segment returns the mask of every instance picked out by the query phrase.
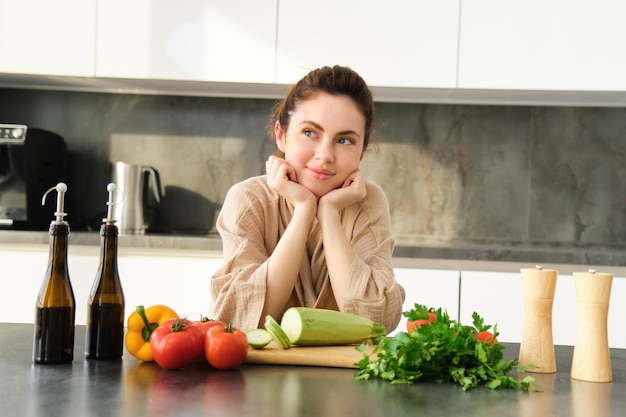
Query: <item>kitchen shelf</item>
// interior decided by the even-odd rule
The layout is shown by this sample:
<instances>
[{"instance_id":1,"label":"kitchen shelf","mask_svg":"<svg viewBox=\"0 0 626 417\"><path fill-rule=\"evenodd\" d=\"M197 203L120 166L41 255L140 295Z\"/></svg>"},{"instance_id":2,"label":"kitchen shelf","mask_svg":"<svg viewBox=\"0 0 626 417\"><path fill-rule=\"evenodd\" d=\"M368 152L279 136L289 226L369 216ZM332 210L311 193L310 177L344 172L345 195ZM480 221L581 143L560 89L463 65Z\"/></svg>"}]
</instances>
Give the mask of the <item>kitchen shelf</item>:
<instances>
[{"instance_id":1,"label":"kitchen shelf","mask_svg":"<svg viewBox=\"0 0 626 417\"><path fill-rule=\"evenodd\" d=\"M206 82L177 80L125 79L119 78L76 77L0 73L0 87L9 88L125 94L166 95L187 96L248 98L277 99L283 97L291 86L283 84ZM545 106L626 107L626 91L580 91L516 90L437 88L416 88L371 86L376 102L412 103L454 104Z\"/></svg>"}]
</instances>

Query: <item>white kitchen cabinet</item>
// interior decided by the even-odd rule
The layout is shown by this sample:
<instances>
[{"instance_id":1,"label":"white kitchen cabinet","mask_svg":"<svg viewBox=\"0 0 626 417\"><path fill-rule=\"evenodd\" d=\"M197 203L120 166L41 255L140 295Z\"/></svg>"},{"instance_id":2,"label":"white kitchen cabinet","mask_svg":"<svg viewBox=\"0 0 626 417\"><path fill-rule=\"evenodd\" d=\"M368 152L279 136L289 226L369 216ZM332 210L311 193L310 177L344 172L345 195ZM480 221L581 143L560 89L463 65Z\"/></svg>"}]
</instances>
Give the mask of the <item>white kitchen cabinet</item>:
<instances>
[{"instance_id":1,"label":"white kitchen cabinet","mask_svg":"<svg viewBox=\"0 0 626 417\"><path fill-rule=\"evenodd\" d=\"M403 0L388 2L365 0L357 3L322 0L312 2L305 0L292 0L279 3L277 61L276 70L278 83L292 84L311 69L326 65L350 65L372 86L431 87L453 88L456 83L458 29L459 25L459 0Z\"/></svg>"},{"instance_id":2,"label":"white kitchen cabinet","mask_svg":"<svg viewBox=\"0 0 626 417\"><path fill-rule=\"evenodd\" d=\"M147 79L234 82L274 83L277 0L181 0L177 1L163 0L108 0L98 2L98 38L96 73L97 77L113 77Z\"/></svg>"},{"instance_id":3,"label":"white kitchen cabinet","mask_svg":"<svg viewBox=\"0 0 626 417\"><path fill-rule=\"evenodd\" d=\"M404 312L413 308L415 303L425 305L429 307L440 308L447 311L449 315L452 319L458 319L459 311L459 271L453 270L440 270L405 268L394 268L395 278L405 290L406 296L402 311ZM398 326L389 334L393 335L399 331L406 331L406 325L407 319L403 316Z\"/></svg>"},{"instance_id":4,"label":"white kitchen cabinet","mask_svg":"<svg viewBox=\"0 0 626 417\"><path fill-rule=\"evenodd\" d=\"M485 324L497 325L497 329L500 334L497 339L502 342L520 342L523 328L523 302L521 288L522 282L520 273L500 272L466 271L462 271L460 281L461 294L460 305L460 322L470 326L473 322L472 313L477 312L484 320Z\"/></svg>"},{"instance_id":5,"label":"white kitchen cabinet","mask_svg":"<svg viewBox=\"0 0 626 417\"><path fill-rule=\"evenodd\" d=\"M96 0L0 0L0 73L39 74L65 76L94 76L95 72Z\"/></svg>"},{"instance_id":6,"label":"white kitchen cabinet","mask_svg":"<svg viewBox=\"0 0 626 417\"><path fill-rule=\"evenodd\" d=\"M626 14L626 2L619 0L599 0L592 3L580 0L526 1L475 0L462 2L460 38L458 88L471 89L602 91L626 91L626 56L622 53L626 30L623 19Z\"/></svg>"},{"instance_id":7,"label":"white kitchen cabinet","mask_svg":"<svg viewBox=\"0 0 626 417\"><path fill-rule=\"evenodd\" d=\"M23 250L17 251L0 248L0 322L17 323L33 323L35 315L35 304L46 271L48 256L47 247L39 246L34 250Z\"/></svg>"},{"instance_id":8,"label":"white kitchen cabinet","mask_svg":"<svg viewBox=\"0 0 626 417\"><path fill-rule=\"evenodd\" d=\"M165 304L174 309L179 315L197 319L201 316L209 316L212 303L212 297L210 288L211 276L223 263L222 257L192 256L194 257L161 256L147 255L143 256L135 255L122 257L118 260L120 271L123 276L123 282L127 306L126 311L127 317L139 303L145 305Z\"/></svg>"},{"instance_id":9,"label":"white kitchen cabinet","mask_svg":"<svg viewBox=\"0 0 626 417\"><path fill-rule=\"evenodd\" d=\"M118 266L126 303L125 320L132 313L137 305L147 306L158 304L168 305L181 315L189 315L193 317L208 316L212 300L210 289L211 274L222 265L222 257L196 254L189 256L182 252L178 254L173 252L165 254L157 250L146 253L123 254L127 251L120 248L118 259ZM0 322L32 323L34 319L35 304L38 293L44 278L48 260L48 245L28 245L28 248L14 250L0 247L1 280L0 285ZM86 324L88 298L99 264L99 248L95 246L85 247L70 247L68 249L68 267L76 302L76 324Z\"/></svg>"}]
</instances>

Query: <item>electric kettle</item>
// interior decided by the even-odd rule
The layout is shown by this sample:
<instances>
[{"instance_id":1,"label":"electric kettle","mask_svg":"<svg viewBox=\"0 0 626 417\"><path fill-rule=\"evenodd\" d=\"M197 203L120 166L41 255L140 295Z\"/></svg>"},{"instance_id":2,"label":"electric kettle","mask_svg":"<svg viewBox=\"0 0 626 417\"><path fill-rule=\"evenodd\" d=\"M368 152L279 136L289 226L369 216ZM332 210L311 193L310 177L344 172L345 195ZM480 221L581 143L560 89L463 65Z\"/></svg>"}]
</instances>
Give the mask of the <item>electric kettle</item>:
<instances>
[{"instance_id":1,"label":"electric kettle","mask_svg":"<svg viewBox=\"0 0 626 417\"><path fill-rule=\"evenodd\" d=\"M121 200L114 211L114 215L120 234L144 234L150 225L151 219L149 215L149 210L156 208L156 204L160 202L162 198L160 180L157 170L150 166L136 165L118 161L113 163L112 174L112 182L116 184L122 192L122 196Z\"/></svg>"}]
</instances>

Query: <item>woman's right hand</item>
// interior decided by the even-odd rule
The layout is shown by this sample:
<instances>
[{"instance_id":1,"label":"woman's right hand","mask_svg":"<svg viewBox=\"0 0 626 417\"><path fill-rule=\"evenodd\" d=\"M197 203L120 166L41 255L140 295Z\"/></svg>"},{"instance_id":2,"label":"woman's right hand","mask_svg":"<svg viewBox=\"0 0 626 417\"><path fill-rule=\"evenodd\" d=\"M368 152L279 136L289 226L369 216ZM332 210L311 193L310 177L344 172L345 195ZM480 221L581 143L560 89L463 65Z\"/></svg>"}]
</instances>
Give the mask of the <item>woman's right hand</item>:
<instances>
[{"instance_id":1,"label":"woman's right hand","mask_svg":"<svg viewBox=\"0 0 626 417\"><path fill-rule=\"evenodd\" d=\"M310 204L313 208L317 206L317 197L309 190L298 183L296 172L284 159L276 156L270 156L266 162L267 180L268 186L286 199L295 206Z\"/></svg>"}]
</instances>

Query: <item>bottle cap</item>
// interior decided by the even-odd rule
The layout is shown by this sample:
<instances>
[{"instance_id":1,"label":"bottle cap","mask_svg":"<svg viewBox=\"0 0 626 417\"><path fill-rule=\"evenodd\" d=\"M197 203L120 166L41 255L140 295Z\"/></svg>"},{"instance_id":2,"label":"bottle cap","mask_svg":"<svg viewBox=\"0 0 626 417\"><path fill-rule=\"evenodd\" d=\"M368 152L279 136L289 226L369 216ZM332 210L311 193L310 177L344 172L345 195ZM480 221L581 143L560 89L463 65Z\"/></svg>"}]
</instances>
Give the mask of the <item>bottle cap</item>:
<instances>
[{"instance_id":1,"label":"bottle cap","mask_svg":"<svg viewBox=\"0 0 626 417\"><path fill-rule=\"evenodd\" d=\"M121 189L114 183L109 183L107 186L108 195L107 208L107 217L103 219L103 223L109 224L110 225L114 225L117 220L114 218L113 207L115 205L121 204L123 197L123 193ZM122 193L122 197L119 201L115 201L116 196L116 192Z\"/></svg>"},{"instance_id":2,"label":"bottle cap","mask_svg":"<svg viewBox=\"0 0 626 417\"><path fill-rule=\"evenodd\" d=\"M67 190L67 186L64 182L59 182L56 186L52 187L45 192L42 198L42 206L45 205L45 201L47 196L51 191L56 190L57 192L57 207L55 213L56 219L52 221L52 224L60 224L64 223L64 217L68 214L64 212L64 202L65 194Z\"/></svg>"}]
</instances>

